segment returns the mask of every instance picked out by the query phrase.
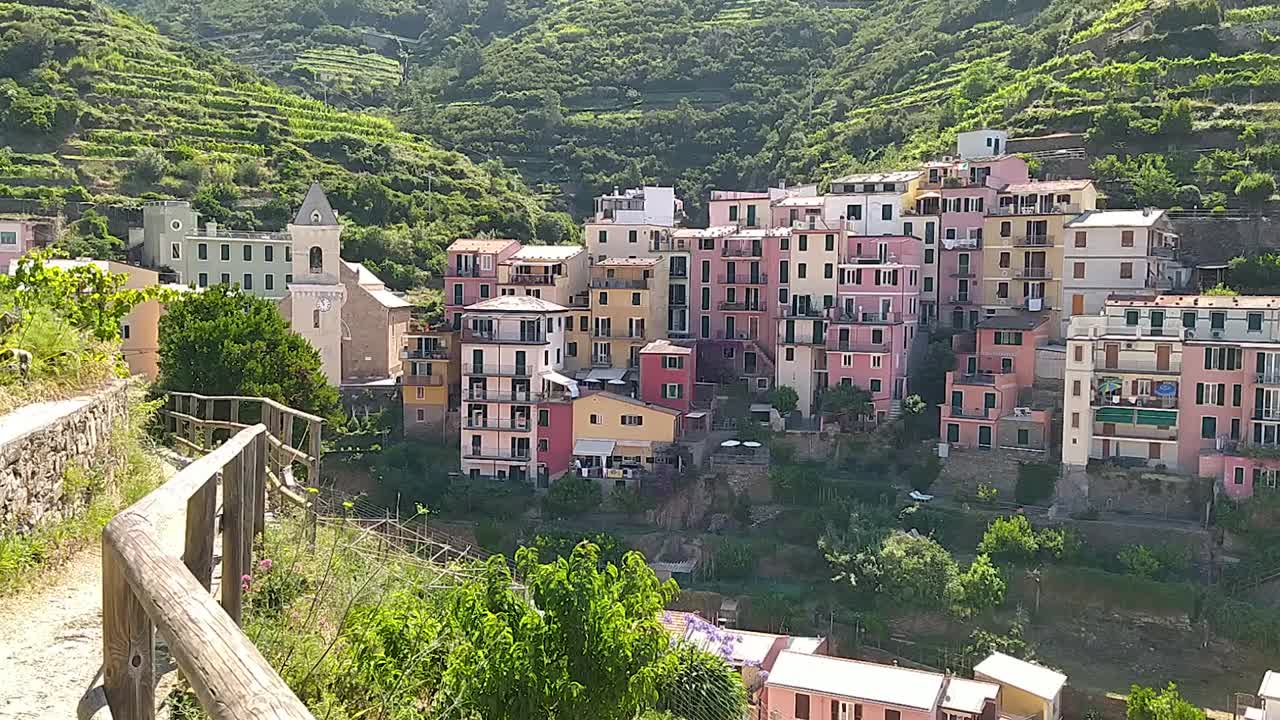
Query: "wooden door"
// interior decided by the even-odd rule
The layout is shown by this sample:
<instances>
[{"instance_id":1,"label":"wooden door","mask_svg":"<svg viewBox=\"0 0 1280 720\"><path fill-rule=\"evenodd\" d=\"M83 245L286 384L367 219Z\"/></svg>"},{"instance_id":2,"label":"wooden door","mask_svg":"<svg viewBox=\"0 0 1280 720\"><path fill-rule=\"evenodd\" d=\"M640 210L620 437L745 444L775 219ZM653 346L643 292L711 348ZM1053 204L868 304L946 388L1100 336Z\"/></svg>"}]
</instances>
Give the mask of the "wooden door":
<instances>
[{"instance_id":1,"label":"wooden door","mask_svg":"<svg viewBox=\"0 0 1280 720\"><path fill-rule=\"evenodd\" d=\"M1118 360L1119 344L1115 343L1110 343L1105 345L1105 367L1109 369L1114 369L1118 367Z\"/></svg>"},{"instance_id":2,"label":"wooden door","mask_svg":"<svg viewBox=\"0 0 1280 720\"><path fill-rule=\"evenodd\" d=\"M1081 315L1085 313L1084 305L1085 297L1080 294L1074 294L1072 298L1071 315Z\"/></svg>"},{"instance_id":3,"label":"wooden door","mask_svg":"<svg viewBox=\"0 0 1280 720\"><path fill-rule=\"evenodd\" d=\"M1156 350L1156 362L1157 370L1166 371L1170 370L1170 364L1171 346L1167 345L1157 345Z\"/></svg>"}]
</instances>

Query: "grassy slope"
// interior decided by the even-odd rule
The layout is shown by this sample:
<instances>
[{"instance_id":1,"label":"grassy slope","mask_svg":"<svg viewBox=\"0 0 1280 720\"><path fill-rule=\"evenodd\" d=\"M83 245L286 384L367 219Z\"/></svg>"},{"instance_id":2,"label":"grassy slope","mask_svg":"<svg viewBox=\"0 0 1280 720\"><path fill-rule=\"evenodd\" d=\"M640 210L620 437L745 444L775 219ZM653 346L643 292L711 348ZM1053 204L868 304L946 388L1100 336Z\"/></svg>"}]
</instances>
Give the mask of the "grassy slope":
<instances>
[{"instance_id":1,"label":"grassy slope","mask_svg":"<svg viewBox=\"0 0 1280 720\"><path fill-rule=\"evenodd\" d=\"M880 0L852 3L797 0L769 3L752 0L663 0L644 4L615 0L572 0L448 3L457 20L453 25L418 15L442 12L443 0L417 7L392 0L354 0L310 25L282 24L277 32L221 40L218 44L243 55L248 44L267 43L277 55L302 52L302 48L361 42L351 28L427 28L421 45L406 45L411 79L396 93L369 96L401 111L408 122L452 148L504 158L534 178L581 183L589 191L644 178L672 182L695 204L711 185L759 185L778 178L819 179L861 165L885 165L947 150L957 130L989 123L1023 133L1088 130L1095 112L1109 98L1131 106L1152 122L1172 99L1192 99L1198 137L1143 139L1128 150L1167 153L1204 145L1210 129L1235 134L1251 125L1276 137L1279 59L1275 8L1262 0L1222 0L1226 16L1218 27L1174 28L1144 40L1108 44L1121 30L1149 20L1168 0ZM210 35L247 29L270 11L217 0L197 23L185 22L179 0L127 0L174 32ZM1194 159L1175 162L1185 183ZM1096 57L1081 42L1099 42Z\"/></svg>"},{"instance_id":2,"label":"grassy slope","mask_svg":"<svg viewBox=\"0 0 1280 720\"><path fill-rule=\"evenodd\" d=\"M43 5L0 3L0 143L13 151L0 166L0 195L56 200L89 198L128 203L151 197L205 195L226 206L233 222L271 226L283 224L310 181L322 180L338 210L354 223L372 225L409 224L416 228L415 242L427 248L416 255L430 258L440 245L459 235L484 231L530 239L543 212L541 202L517 179L496 166L480 167L459 153L441 149L421 137L401 131L384 116L336 109L282 88L221 57L166 38L130 16L87 0L42 0ZM169 164L164 178L142 181L129 173L138 154L149 148L161 151ZM233 171L253 163L263 168L262 179L246 180Z\"/></svg>"}]
</instances>

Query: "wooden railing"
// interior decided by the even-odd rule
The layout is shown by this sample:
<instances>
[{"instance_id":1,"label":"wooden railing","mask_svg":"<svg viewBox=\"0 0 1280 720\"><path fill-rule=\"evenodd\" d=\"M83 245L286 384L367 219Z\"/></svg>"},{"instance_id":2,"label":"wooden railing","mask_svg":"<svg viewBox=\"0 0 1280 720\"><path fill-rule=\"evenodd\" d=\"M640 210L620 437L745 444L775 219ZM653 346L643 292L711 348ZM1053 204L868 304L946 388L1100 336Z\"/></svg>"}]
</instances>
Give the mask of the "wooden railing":
<instances>
[{"instance_id":1,"label":"wooden railing","mask_svg":"<svg viewBox=\"0 0 1280 720\"><path fill-rule=\"evenodd\" d=\"M160 487L112 519L103 531L103 684L113 720L151 720L155 715L154 631L158 627L169 644L170 651L206 713L215 720L314 718L240 629L243 592L241 579L253 565L253 540L264 528L269 486L277 503L293 504L315 518L312 502L289 487L292 465L304 466L312 483L319 476L321 419L265 399L172 393L161 416L176 445L202 455ZM156 523L183 510L187 509L182 559L173 556L161 542ZM211 595L219 481L222 489L222 544L221 605ZM240 421L251 412L260 421L250 427ZM220 434L231 434L215 448Z\"/></svg>"}]
</instances>

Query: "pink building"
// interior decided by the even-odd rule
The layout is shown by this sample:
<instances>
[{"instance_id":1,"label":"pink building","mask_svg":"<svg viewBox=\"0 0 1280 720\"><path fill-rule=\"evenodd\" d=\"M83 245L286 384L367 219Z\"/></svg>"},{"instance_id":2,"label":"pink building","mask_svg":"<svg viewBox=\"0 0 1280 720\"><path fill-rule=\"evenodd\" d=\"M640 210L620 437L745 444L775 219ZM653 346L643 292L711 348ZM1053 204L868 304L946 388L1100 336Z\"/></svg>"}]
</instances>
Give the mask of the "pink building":
<instances>
[{"instance_id":1,"label":"pink building","mask_svg":"<svg viewBox=\"0 0 1280 720\"><path fill-rule=\"evenodd\" d=\"M1002 685L900 667L786 650L779 654L767 679L761 717L789 720L938 720L993 720L1001 715Z\"/></svg>"},{"instance_id":2,"label":"pink building","mask_svg":"<svg viewBox=\"0 0 1280 720\"><path fill-rule=\"evenodd\" d=\"M650 343L640 350L640 399L646 402L670 408L685 414L690 412L693 400L696 375L696 354L691 346L679 345L660 339Z\"/></svg>"},{"instance_id":3,"label":"pink building","mask_svg":"<svg viewBox=\"0 0 1280 720\"><path fill-rule=\"evenodd\" d=\"M907 377L908 359L915 340L919 322L923 244L920 239L908 236L849 236L844 238L835 286L835 304L827 310L826 366L829 385L850 384L871 392L878 422L895 415L900 402L909 392Z\"/></svg>"},{"instance_id":4,"label":"pink building","mask_svg":"<svg viewBox=\"0 0 1280 720\"><path fill-rule=\"evenodd\" d=\"M982 157L952 158L926 163L915 210L921 214L940 214L940 243L937 257L939 312L939 322L954 328L975 328L981 319L983 230L986 215L995 208L999 189L1009 184L1027 182L1030 176L1025 161L1016 155L996 155Z\"/></svg>"},{"instance_id":5,"label":"pink building","mask_svg":"<svg viewBox=\"0 0 1280 720\"><path fill-rule=\"evenodd\" d=\"M549 487L549 481L564 473L571 466L573 458L573 432L574 414L572 404L573 395L544 395L537 405L537 485L541 488Z\"/></svg>"},{"instance_id":6,"label":"pink building","mask_svg":"<svg viewBox=\"0 0 1280 720\"><path fill-rule=\"evenodd\" d=\"M6 220L0 219L0 268L7 269L11 261L20 257L35 246L35 223L23 220Z\"/></svg>"},{"instance_id":7,"label":"pink building","mask_svg":"<svg viewBox=\"0 0 1280 720\"><path fill-rule=\"evenodd\" d=\"M953 338L958 370L948 371L946 389L948 401L941 407L940 432L945 441L956 447L989 449L996 447L1043 451L1050 445L1051 411L1031 407L1023 392L1033 385L1035 377L1036 349L1048 343L1050 333L1048 320L1042 315L1017 314L993 317L981 323L972 336L957 336Z\"/></svg>"},{"instance_id":8,"label":"pink building","mask_svg":"<svg viewBox=\"0 0 1280 720\"><path fill-rule=\"evenodd\" d=\"M447 265L444 283L444 298L446 306L446 317L452 321L454 329L462 329L462 316L466 307L498 296L498 266L520 250L521 245L517 240L461 239L452 243L447 250Z\"/></svg>"}]
</instances>

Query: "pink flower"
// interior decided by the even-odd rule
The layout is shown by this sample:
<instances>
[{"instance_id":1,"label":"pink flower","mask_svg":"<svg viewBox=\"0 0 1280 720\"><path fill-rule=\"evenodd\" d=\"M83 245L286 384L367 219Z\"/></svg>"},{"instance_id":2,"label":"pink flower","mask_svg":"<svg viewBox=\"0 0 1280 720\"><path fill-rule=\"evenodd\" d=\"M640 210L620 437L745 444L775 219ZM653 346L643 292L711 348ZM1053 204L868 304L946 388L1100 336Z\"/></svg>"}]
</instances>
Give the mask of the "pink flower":
<instances>
[{"instance_id":1,"label":"pink flower","mask_svg":"<svg viewBox=\"0 0 1280 720\"><path fill-rule=\"evenodd\" d=\"M258 564L258 568L260 572L264 572L268 571L272 568L273 564L272 560L268 558L265 558L260 560Z\"/></svg>"}]
</instances>

